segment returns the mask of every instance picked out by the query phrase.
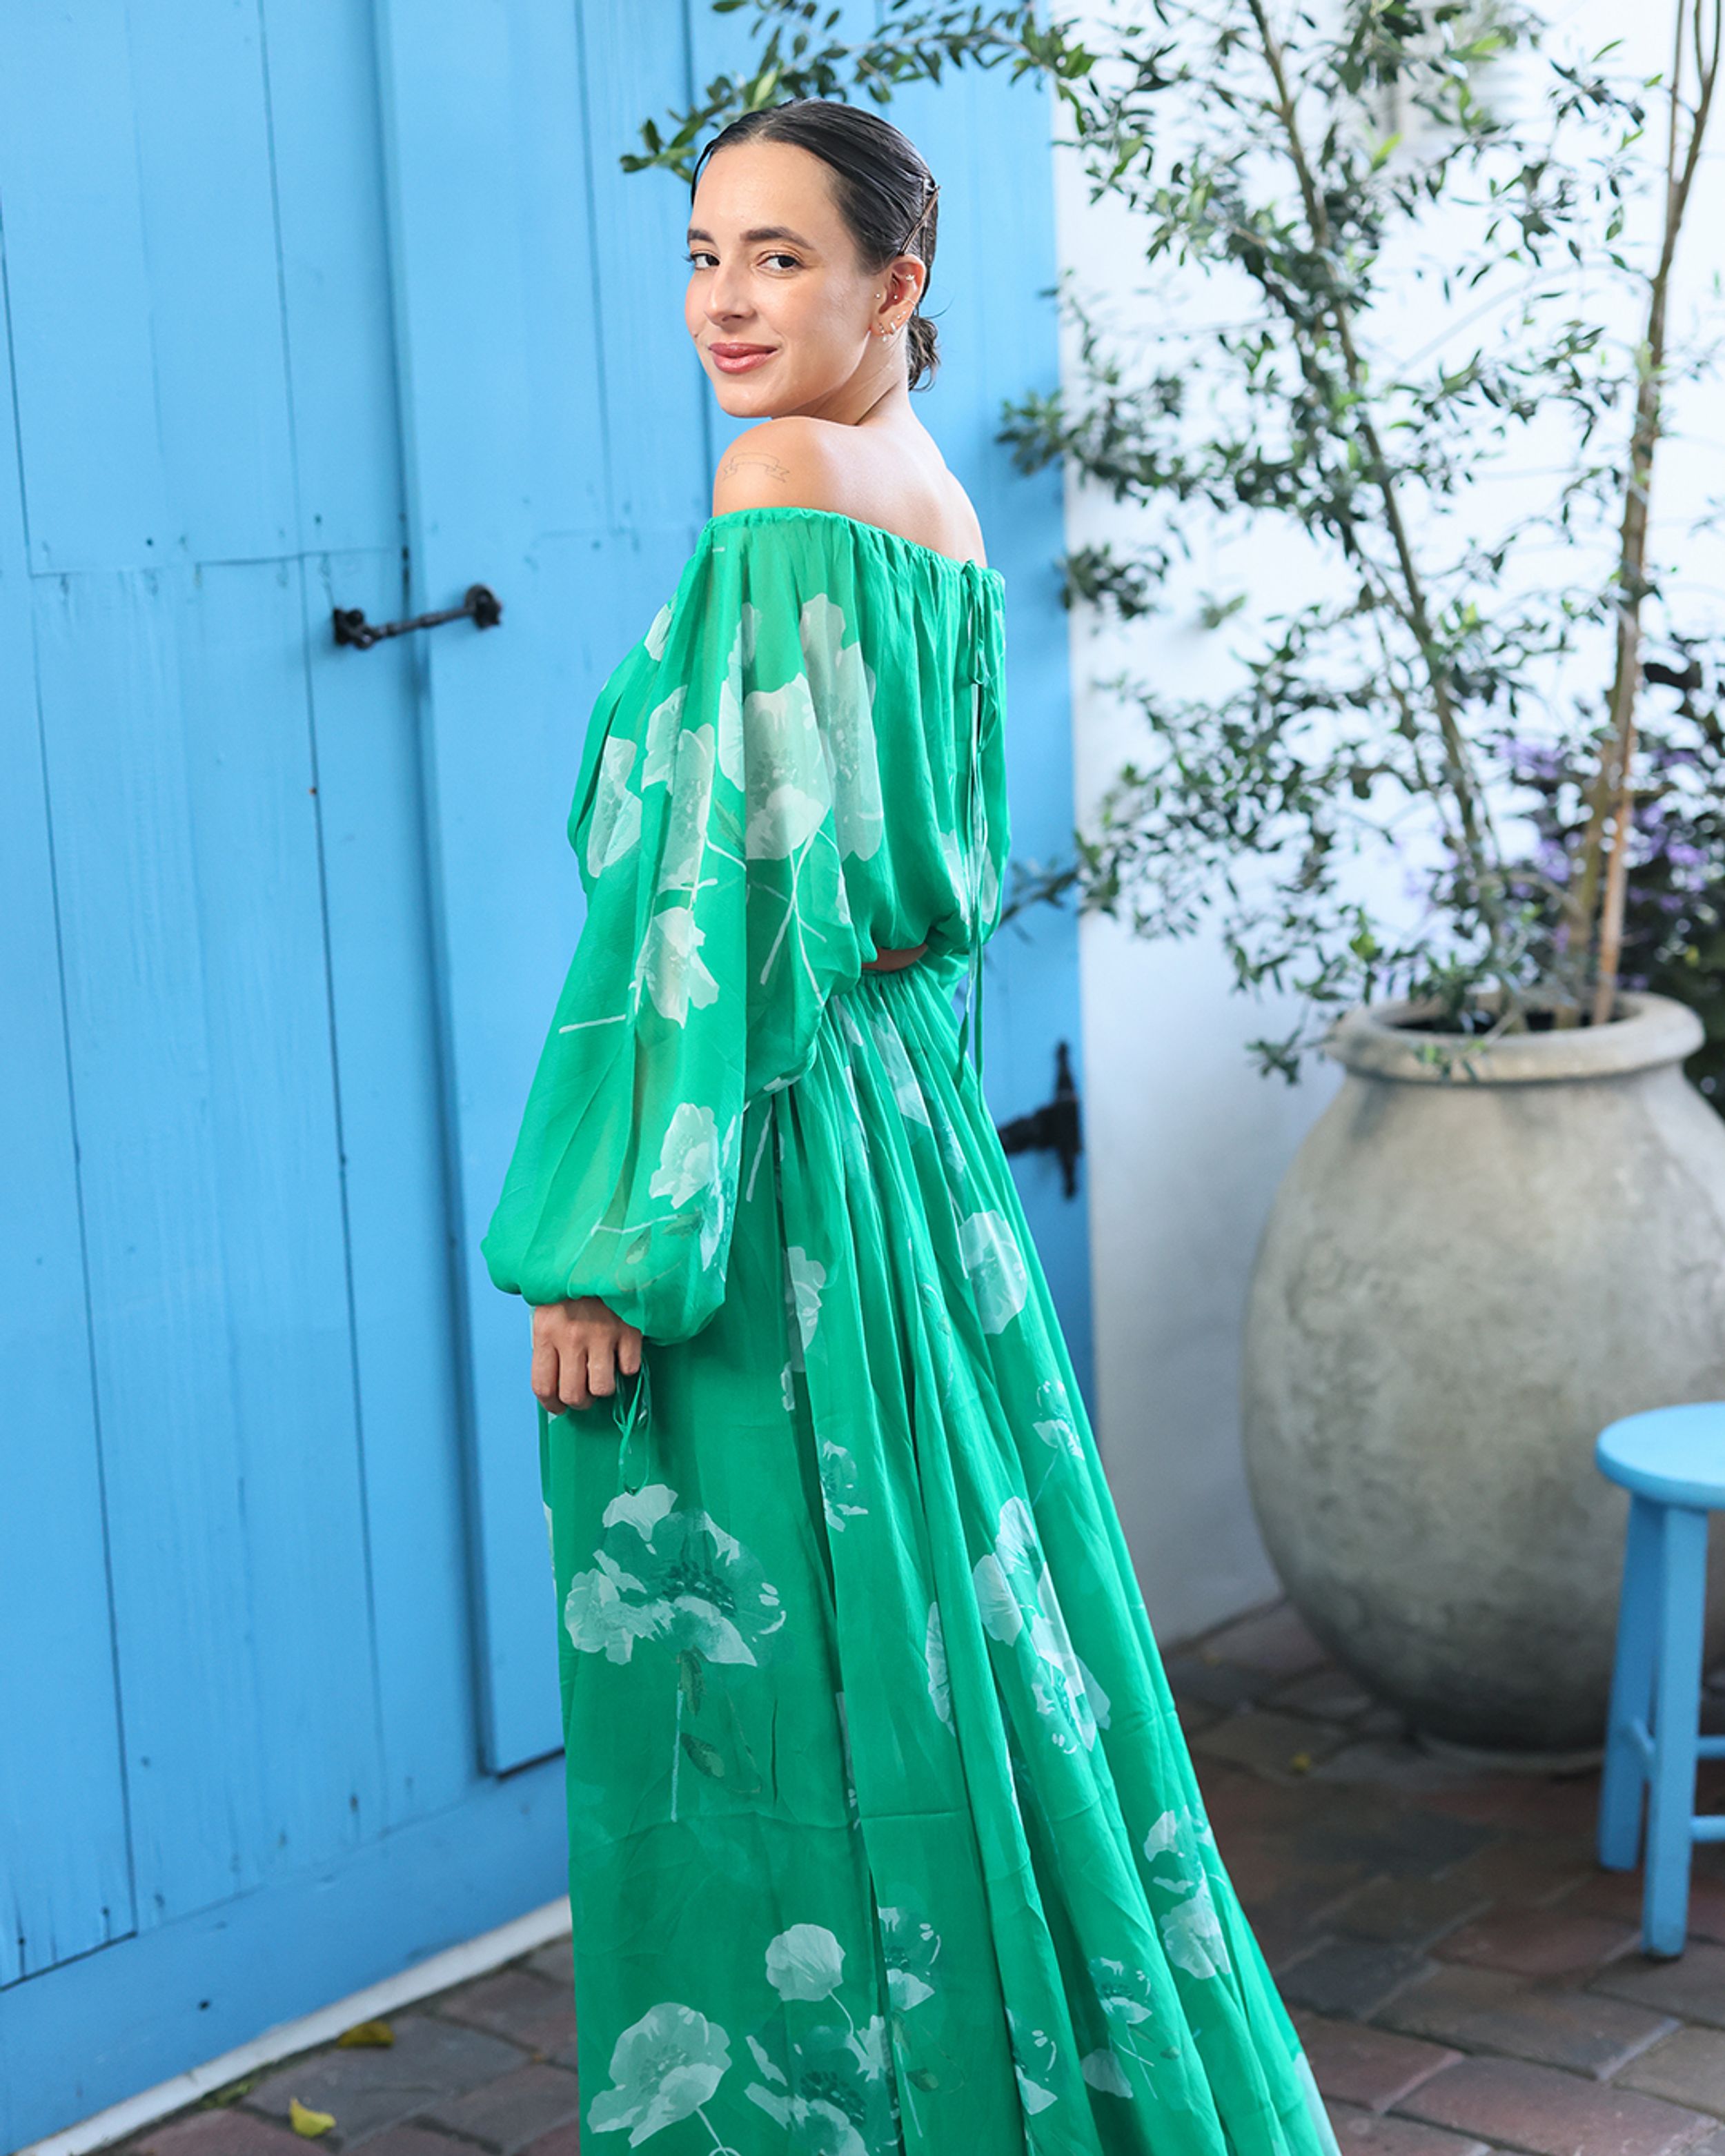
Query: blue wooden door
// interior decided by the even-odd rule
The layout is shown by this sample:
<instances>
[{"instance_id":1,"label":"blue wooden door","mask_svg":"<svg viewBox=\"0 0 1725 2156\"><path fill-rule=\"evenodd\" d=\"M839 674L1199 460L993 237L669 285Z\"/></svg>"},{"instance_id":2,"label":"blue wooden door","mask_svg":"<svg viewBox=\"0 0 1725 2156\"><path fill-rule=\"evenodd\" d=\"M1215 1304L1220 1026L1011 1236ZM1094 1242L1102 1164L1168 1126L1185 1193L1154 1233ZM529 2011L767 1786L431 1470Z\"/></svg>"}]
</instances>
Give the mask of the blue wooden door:
<instances>
[{"instance_id":1,"label":"blue wooden door","mask_svg":"<svg viewBox=\"0 0 1725 2156\"><path fill-rule=\"evenodd\" d=\"M663 598L704 516L717 437L680 320L681 189L617 167L640 116L670 107L721 58L711 17L615 0L60 0L8 10L0 87L0 220L11 422L0 449L0 1091L8 1110L0 1285L7 1388L0 1449L0 2147L13 2148L553 1896L564 1868L553 1638L521 1306L490 1289L475 1248L580 913L562 824L588 710L603 676ZM1049 850L1065 802L1065 629L1046 567L1060 541L1055 485L1009 479L992 436L999 397L1053 378L1049 180L1041 98L977 81L904 112L945 178L946 377L922 408L977 499L1012 589L1013 803L1020 846ZM1056 1036L1076 1037L1069 926L1005 944L990 982L989 1087L1002 1116L1045 1096ZM501 593L505 623L338 651L330 609L358 605L374 620L454 600L475 579ZM1081 1213L1035 1162L1023 1186L1080 1357L1086 1333ZM1022 271L1004 284L984 216L1009 218Z\"/></svg>"},{"instance_id":2,"label":"blue wooden door","mask_svg":"<svg viewBox=\"0 0 1725 2156\"><path fill-rule=\"evenodd\" d=\"M430 808L437 850L444 1028L485 1647L487 1758L504 1768L556 1742L547 1641L529 1620L538 1597L537 1534L523 1475L526 1316L490 1288L477 1248L580 914L561 828L591 690L664 598L708 510L712 459L727 432L687 346L680 308L687 192L666 175L624 177L616 162L642 116L669 110L685 80L680 47L641 36L641 11L626 0L593 0L580 12L502 0L380 0L391 127L394 246L411 465L415 605L447 606L477 577L506 591L507 634L439 639L424 651ZM1013 792L1020 849L1051 853L1070 819L1063 624L1048 569L1059 538L1055 485L1012 480L993 437L1002 398L1029 387L1021 321L1035 296L979 274L998 223L1048 239L1049 174L1034 98L969 80L903 112L937 169L963 173L946 215L949 292L941 311L953 356L923 409L978 502L1014 588ZM991 970L991 1096L1003 1116L1032 1107L1053 1088L1055 1040L1076 1041L1076 972L1070 922L1049 921L1004 939ZM1020 1180L1082 1373L1088 1373L1088 1279L1083 1206L1065 1198L1051 1162L1034 1160ZM695 17L696 80L741 55L711 15ZM583 145L561 122L578 108L587 121Z\"/></svg>"}]
</instances>

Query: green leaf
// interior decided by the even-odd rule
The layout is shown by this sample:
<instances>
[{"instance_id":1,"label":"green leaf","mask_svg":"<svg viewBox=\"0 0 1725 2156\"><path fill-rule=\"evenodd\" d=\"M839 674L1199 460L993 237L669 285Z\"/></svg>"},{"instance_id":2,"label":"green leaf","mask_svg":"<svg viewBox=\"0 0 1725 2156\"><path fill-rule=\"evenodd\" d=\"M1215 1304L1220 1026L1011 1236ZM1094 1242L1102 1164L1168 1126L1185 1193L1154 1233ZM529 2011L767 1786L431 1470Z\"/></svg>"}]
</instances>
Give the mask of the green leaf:
<instances>
[{"instance_id":1,"label":"green leaf","mask_svg":"<svg viewBox=\"0 0 1725 2156\"><path fill-rule=\"evenodd\" d=\"M685 1649L678 1655L679 1683L683 1699L690 1713L699 1712L704 1697L704 1677L703 1658L696 1649Z\"/></svg>"},{"instance_id":2,"label":"green leaf","mask_svg":"<svg viewBox=\"0 0 1725 2156\"><path fill-rule=\"evenodd\" d=\"M725 1780L727 1770L724 1758L716 1748L690 1732L685 1731L680 1735L681 1746L692 1763L701 1773L716 1780Z\"/></svg>"}]
</instances>

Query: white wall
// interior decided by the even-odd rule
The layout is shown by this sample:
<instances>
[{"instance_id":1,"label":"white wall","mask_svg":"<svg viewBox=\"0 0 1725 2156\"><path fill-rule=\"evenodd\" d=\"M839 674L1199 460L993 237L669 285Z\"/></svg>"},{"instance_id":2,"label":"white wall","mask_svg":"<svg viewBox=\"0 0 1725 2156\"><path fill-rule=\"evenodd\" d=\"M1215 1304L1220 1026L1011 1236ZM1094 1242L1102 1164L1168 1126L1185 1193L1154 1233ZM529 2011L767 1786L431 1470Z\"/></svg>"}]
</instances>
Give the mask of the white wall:
<instances>
[{"instance_id":1,"label":"white wall","mask_svg":"<svg viewBox=\"0 0 1725 2156\"><path fill-rule=\"evenodd\" d=\"M1277 1588L1254 1523L1240 1458L1238 1382L1244 1302L1256 1242L1282 1172L1339 1080L1332 1066L1320 1065L1296 1088L1256 1075L1244 1043L1273 1029L1276 1014L1234 993L1214 937L1147 944L1095 917L1080 929L1099 1439L1153 1620L1163 1640L1173 1641L1269 1597ZM1259 550L1212 551L1199 533L1196 559L1174 581L1170 610L1127 631L1104 631L1075 613L1070 642L1076 791L1081 819L1123 759L1144 746L1137 726L1096 682L1127 665L1177 692L1215 679L1227 640L1198 628L1197 594L1244 589L1285 599L1299 566ZM1070 155L1055 152L1057 238L1062 266L1127 326L1143 304L1131 290L1143 267L1131 231L1106 205L1093 208ZM1725 475L1716 391L1680 393L1679 430L1687 436L1656 483L1656 521L1721 488ZM1593 50L1627 33L1648 74L1666 64L1671 0L1626 23L1618 0L1556 0L1550 19ZM1686 235L1678 285L1686 316L1721 265L1719 215L1725 208L1725 123ZM1130 514L1068 485L1067 542L1073 547L1131 532ZM1435 297L1409 285L1410 327L1421 342L1445 327ZM1721 583L1718 541L1686 557L1683 584ZM1068 331L1062 359L1067 381L1076 382L1076 344Z\"/></svg>"},{"instance_id":2,"label":"white wall","mask_svg":"<svg viewBox=\"0 0 1725 2156\"><path fill-rule=\"evenodd\" d=\"M1241 1459L1238 1392L1243 1308L1255 1246L1281 1173L1337 1082L1327 1065L1296 1087L1259 1075L1244 1044L1276 1028L1276 1010L1234 993L1215 938L1149 942L1098 916L1080 928L1086 1096L1084 1104L1094 1292L1097 1423L1101 1449L1153 1625L1164 1641L1178 1640L1270 1597L1278 1589L1253 1521ZM1082 820L1120 763L1143 747L1141 727L1097 682L1125 663L1194 686L1211 665L1217 640L1196 627L1194 601L1218 562L1203 559L1181 577L1172 608L1127 631L1106 629L1075 611L1070 643L1076 802ZM1122 278L1134 268L1133 249L1105 209L1091 207L1073 159L1056 152L1056 228L1061 266L1132 317ZM1066 521L1070 547L1129 532L1130 516L1068 484ZM1076 349L1066 332L1062 372L1076 382Z\"/></svg>"}]
</instances>

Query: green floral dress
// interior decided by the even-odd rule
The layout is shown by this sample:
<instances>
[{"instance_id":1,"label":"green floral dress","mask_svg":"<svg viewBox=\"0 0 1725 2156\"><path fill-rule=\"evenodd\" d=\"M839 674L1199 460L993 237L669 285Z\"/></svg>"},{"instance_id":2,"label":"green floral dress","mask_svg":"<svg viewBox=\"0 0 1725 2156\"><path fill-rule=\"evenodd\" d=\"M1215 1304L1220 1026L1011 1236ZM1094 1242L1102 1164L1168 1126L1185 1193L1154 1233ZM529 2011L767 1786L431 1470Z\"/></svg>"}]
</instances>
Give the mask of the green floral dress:
<instances>
[{"instance_id":1,"label":"green floral dress","mask_svg":"<svg viewBox=\"0 0 1725 2156\"><path fill-rule=\"evenodd\" d=\"M589 906L484 1250L495 1284L535 1303L594 1294L646 1336L643 1373L610 1404L541 1419L541 1467L557 1594L585 2134L730 2156L1334 2156L1306 2060L1218 1856L1045 1285L967 1046L1009 843L1002 752L1003 578L831 511L765 507L711 520L668 603L607 683L593 716L569 826ZM862 973L875 952L928 943L927 957L897 972Z\"/></svg>"}]
</instances>

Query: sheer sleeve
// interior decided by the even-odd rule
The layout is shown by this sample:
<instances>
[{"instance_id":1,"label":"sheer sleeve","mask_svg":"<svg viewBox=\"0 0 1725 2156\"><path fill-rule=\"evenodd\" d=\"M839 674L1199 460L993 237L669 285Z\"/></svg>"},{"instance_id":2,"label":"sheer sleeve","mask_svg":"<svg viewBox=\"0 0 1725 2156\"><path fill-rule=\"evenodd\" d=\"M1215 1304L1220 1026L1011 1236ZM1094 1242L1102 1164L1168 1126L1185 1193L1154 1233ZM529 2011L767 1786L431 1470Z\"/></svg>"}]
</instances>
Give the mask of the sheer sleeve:
<instances>
[{"instance_id":1,"label":"sheer sleeve","mask_svg":"<svg viewBox=\"0 0 1725 2156\"><path fill-rule=\"evenodd\" d=\"M736 1199L743 1113L757 1095L794 1081L809 1063L827 997L859 978L864 956L846 900L845 855L879 844L882 808L867 669L847 614L841 563L813 591L808 555L758 527L715 539L717 519L685 567L675 598L602 696L591 723L569 824L588 911L533 1081L503 1189L481 1249L494 1283L536 1304L591 1294L656 1342L696 1334L721 1302Z\"/></svg>"}]
</instances>

